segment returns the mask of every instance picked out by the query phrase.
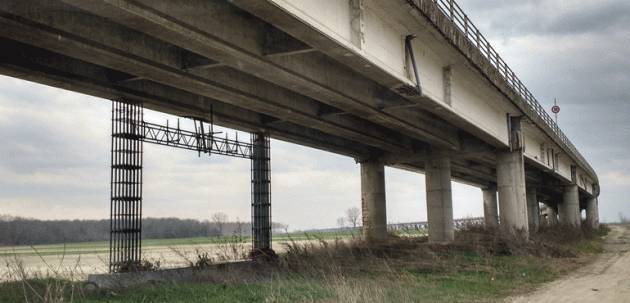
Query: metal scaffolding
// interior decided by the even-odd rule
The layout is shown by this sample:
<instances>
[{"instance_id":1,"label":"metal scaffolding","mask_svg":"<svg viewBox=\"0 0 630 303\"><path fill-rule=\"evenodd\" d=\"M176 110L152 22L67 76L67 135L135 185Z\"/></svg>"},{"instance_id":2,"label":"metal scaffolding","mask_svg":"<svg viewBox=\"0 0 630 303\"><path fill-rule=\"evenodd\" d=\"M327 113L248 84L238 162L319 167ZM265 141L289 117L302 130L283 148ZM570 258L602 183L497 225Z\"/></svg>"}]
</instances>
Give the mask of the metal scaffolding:
<instances>
[{"instance_id":1,"label":"metal scaffolding","mask_svg":"<svg viewBox=\"0 0 630 303\"><path fill-rule=\"evenodd\" d=\"M274 255L271 246L271 206L270 183L270 143L269 136L263 133L251 133L251 143L217 136L212 122L209 123L196 119L194 131L180 129L178 121L176 128L170 127L168 123L164 126L143 121L143 104L122 100L112 100L111 201L110 242L110 272L117 272L141 270L142 188L142 162L143 142L151 143L196 151L200 154L214 154L251 159L251 178L252 234L253 244L252 257Z\"/></svg>"},{"instance_id":2,"label":"metal scaffolding","mask_svg":"<svg viewBox=\"0 0 630 303\"><path fill-rule=\"evenodd\" d=\"M142 104L132 103L112 102L112 128L111 151L111 176L110 260L109 268L110 272L128 271L138 267L141 259L141 237L142 187L142 156L143 150L142 133L143 109Z\"/></svg>"},{"instance_id":3,"label":"metal scaffolding","mask_svg":"<svg viewBox=\"0 0 630 303\"><path fill-rule=\"evenodd\" d=\"M145 122L143 124L143 141L156 144L197 151L200 153L224 155L234 157L252 159L252 145L244 142L227 138L216 137L214 132L205 133L203 130L204 126L204 122L200 121L194 122L199 125L194 132L180 129L178 125L176 128Z\"/></svg>"}]
</instances>

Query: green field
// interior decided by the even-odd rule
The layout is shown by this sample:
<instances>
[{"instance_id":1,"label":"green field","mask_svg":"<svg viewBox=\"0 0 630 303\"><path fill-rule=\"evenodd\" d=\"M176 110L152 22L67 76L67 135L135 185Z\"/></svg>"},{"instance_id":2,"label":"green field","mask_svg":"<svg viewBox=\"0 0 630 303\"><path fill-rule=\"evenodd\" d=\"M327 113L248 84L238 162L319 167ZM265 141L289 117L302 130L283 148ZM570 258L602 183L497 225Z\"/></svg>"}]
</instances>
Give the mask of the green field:
<instances>
[{"instance_id":1,"label":"green field","mask_svg":"<svg viewBox=\"0 0 630 303\"><path fill-rule=\"evenodd\" d=\"M97 242L90 242L59 244L36 245L28 246L0 246L0 257L16 256L51 255L67 255L86 254L105 253L109 251L109 241L99 241ZM213 244L240 243L251 243L251 236L231 236L229 237L198 237L184 238L162 239L146 239L142 240L142 247L146 249L165 247L190 246ZM339 232L296 232L277 234L273 234L273 242L280 243L290 241L325 240L330 240L338 238L350 238L359 236L358 231L349 231ZM396 234L412 236L424 235L424 231L417 231L401 231Z\"/></svg>"}]
</instances>

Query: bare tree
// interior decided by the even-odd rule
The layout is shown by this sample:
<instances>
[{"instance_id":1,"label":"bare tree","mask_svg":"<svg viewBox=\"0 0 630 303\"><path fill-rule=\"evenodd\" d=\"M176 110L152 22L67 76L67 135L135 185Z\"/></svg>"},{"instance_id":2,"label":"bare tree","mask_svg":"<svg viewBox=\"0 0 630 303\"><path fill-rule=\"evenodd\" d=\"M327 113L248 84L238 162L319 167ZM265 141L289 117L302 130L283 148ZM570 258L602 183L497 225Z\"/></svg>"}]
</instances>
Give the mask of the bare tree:
<instances>
[{"instance_id":1,"label":"bare tree","mask_svg":"<svg viewBox=\"0 0 630 303\"><path fill-rule=\"evenodd\" d=\"M337 225L340 229L341 228L345 227L345 218L343 217L339 217L337 220Z\"/></svg>"},{"instance_id":2,"label":"bare tree","mask_svg":"<svg viewBox=\"0 0 630 303\"><path fill-rule=\"evenodd\" d=\"M222 212L217 212L213 214L212 213L211 219L212 221L215 225L219 232L219 235L223 236L223 229L225 224L228 220L228 215Z\"/></svg>"},{"instance_id":3,"label":"bare tree","mask_svg":"<svg viewBox=\"0 0 630 303\"><path fill-rule=\"evenodd\" d=\"M352 224L353 228L356 228L358 224L359 219L361 215L360 209L357 207L353 207L346 210L346 218L349 223Z\"/></svg>"},{"instance_id":4,"label":"bare tree","mask_svg":"<svg viewBox=\"0 0 630 303\"><path fill-rule=\"evenodd\" d=\"M620 223L625 224L630 223L630 219L624 216L623 212L619 212L619 219Z\"/></svg>"}]
</instances>

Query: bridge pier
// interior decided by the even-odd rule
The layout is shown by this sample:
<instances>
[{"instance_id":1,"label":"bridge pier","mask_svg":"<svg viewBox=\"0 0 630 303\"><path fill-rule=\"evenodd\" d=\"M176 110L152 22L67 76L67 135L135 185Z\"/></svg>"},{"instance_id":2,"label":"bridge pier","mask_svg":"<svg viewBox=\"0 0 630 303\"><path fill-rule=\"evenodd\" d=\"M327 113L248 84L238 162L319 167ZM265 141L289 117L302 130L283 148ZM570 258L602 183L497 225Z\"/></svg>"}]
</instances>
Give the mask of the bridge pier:
<instances>
[{"instance_id":1,"label":"bridge pier","mask_svg":"<svg viewBox=\"0 0 630 303\"><path fill-rule=\"evenodd\" d=\"M560 223L576 227L580 227L581 223L578 186L577 184L572 184L564 187L563 200L558 207Z\"/></svg>"},{"instance_id":2,"label":"bridge pier","mask_svg":"<svg viewBox=\"0 0 630 303\"><path fill-rule=\"evenodd\" d=\"M269 136L263 133L251 133L252 150L251 169L251 180L252 200L251 204L252 210L252 249L251 256L256 257L261 255L266 256L271 256L275 255L272 249L271 242L271 195L270 172L270 141Z\"/></svg>"},{"instance_id":3,"label":"bridge pier","mask_svg":"<svg viewBox=\"0 0 630 303\"><path fill-rule=\"evenodd\" d=\"M551 225L557 225L559 222L558 218L558 214L557 205L555 206L551 204L547 204L548 214L547 212L548 218L547 216L548 224Z\"/></svg>"},{"instance_id":4,"label":"bridge pier","mask_svg":"<svg viewBox=\"0 0 630 303\"><path fill-rule=\"evenodd\" d=\"M497 191L495 187L482 188L483 199L484 215L484 220L486 228L497 228L499 223L498 218Z\"/></svg>"},{"instance_id":5,"label":"bridge pier","mask_svg":"<svg viewBox=\"0 0 630 303\"><path fill-rule=\"evenodd\" d=\"M586 212L586 221L589 226L594 229L598 229L599 227L598 201L599 200L595 197L591 197L587 199Z\"/></svg>"},{"instance_id":6,"label":"bridge pier","mask_svg":"<svg viewBox=\"0 0 630 303\"><path fill-rule=\"evenodd\" d=\"M500 210L500 225L503 230L511 234L523 233L524 237L528 235L528 225L525 178L523 154L520 150L512 152L500 152L497 156L497 179Z\"/></svg>"},{"instance_id":7,"label":"bridge pier","mask_svg":"<svg viewBox=\"0 0 630 303\"><path fill-rule=\"evenodd\" d=\"M429 241L435 243L448 243L454 241L454 230L451 183L451 165L449 156L441 152L433 152L428 158L425 169L425 177L428 225Z\"/></svg>"},{"instance_id":8,"label":"bridge pier","mask_svg":"<svg viewBox=\"0 0 630 303\"><path fill-rule=\"evenodd\" d=\"M530 232L535 232L538 230L540 223L540 211L537 193L537 189L534 187L527 187L526 190L527 208L528 224Z\"/></svg>"},{"instance_id":9,"label":"bridge pier","mask_svg":"<svg viewBox=\"0 0 630 303\"><path fill-rule=\"evenodd\" d=\"M376 241L385 240L387 236L386 197L385 186L385 180L384 163L377 160L367 160L360 163L361 177L362 222L363 226L362 230L363 236L366 241Z\"/></svg>"}]
</instances>

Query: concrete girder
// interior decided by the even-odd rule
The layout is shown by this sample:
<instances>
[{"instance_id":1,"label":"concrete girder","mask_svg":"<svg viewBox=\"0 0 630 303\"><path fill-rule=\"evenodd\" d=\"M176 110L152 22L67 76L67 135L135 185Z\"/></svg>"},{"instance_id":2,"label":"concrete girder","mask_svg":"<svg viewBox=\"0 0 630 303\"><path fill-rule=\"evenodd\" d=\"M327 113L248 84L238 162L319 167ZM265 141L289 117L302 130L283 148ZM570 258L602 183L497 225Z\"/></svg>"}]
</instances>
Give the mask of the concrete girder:
<instances>
[{"instance_id":1,"label":"concrete girder","mask_svg":"<svg viewBox=\"0 0 630 303\"><path fill-rule=\"evenodd\" d=\"M483 188L491 185L496 182L484 179L468 174L458 171L459 167L451 165L451 177L452 181L453 181L468 185ZM399 169L417 173L426 173L425 166L424 162L420 163L406 164L393 164L387 165Z\"/></svg>"},{"instance_id":2,"label":"concrete girder","mask_svg":"<svg viewBox=\"0 0 630 303\"><path fill-rule=\"evenodd\" d=\"M332 136L331 137L332 144L327 144L323 138L322 140L310 139L301 133L309 133L316 138L326 137L327 135L318 130L312 130L294 123L275 120L271 123L274 127L269 126L269 120L265 121L265 116L261 114L256 125L260 131L261 128L269 128L273 137L334 152L359 158L363 158L367 155L372 153L367 151L368 147L364 146L360 140L352 141ZM111 87L119 85L117 89L128 88L138 88L142 89L146 87L160 87L161 95L172 89L190 94L190 90L186 91L166 85L142 79L138 79L134 81L107 83L100 84L105 87ZM460 174L454 172L453 179L469 184L484 186L488 184L487 180L482 180L478 178L472 177L467 174ZM23 35L23 39L40 47L44 41L37 36L31 36L34 34L31 30L27 35ZM68 86L58 82L55 86L62 87L77 91L83 91L75 85ZM88 50L82 53L83 58L89 59L94 57L94 54ZM92 62L98 63L102 66L111 66L111 60L108 56L107 61ZM173 109L168 109L166 101L160 109L161 111L173 113ZM247 124L243 121L224 126L242 128L239 123ZM291 132L293 127L299 130L298 134L286 134ZM40 78L33 81L46 83L42 74ZM204 96L193 94L196 98L214 99ZM121 76L117 75L112 78L119 79L123 79L129 76ZM69 67L60 67L58 72L64 72L65 68L73 69ZM23 74L19 78L29 79L29 75ZM107 74L111 73L110 71L103 69L102 74ZM71 40L64 39L62 43L72 43ZM87 92L91 94L104 97L102 93L97 94ZM55 41L60 36L54 36L51 40ZM185 115L190 116L192 115L189 110ZM289 124L284 127L278 127L284 124ZM215 114L219 115L219 111L215 110ZM60 62L55 59L50 62ZM127 71L127 74L131 74L131 71ZM130 94L126 92L128 99ZM416 167L413 171L419 171ZM250 111L251 115L256 112ZM104 81L113 79L102 79ZM151 95L153 99L155 95ZM150 104L148 100L146 104ZM225 105L229 104L221 103Z\"/></svg>"},{"instance_id":3,"label":"concrete girder","mask_svg":"<svg viewBox=\"0 0 630 303\"><path fill-rule=\"evenodd\" d=\"M317 28L305 23L296 17L290 12L279 9L277 5L271 1L231 0L233 4L265 21L273 24L284 31L312 46L317 50L361 74L365 75L374 81L388 88L400 97L418 105L427 112L438 116L452 125L465 130L496 147L505 147L501 141L484 131L472 122L461 118L452 111L450 107L427 97L415 94L415 89L411 88L412 82L408 79L402 79L393 72L375 65L367 58L360 54L355 54L356 50L349 49L340 45L335 39L319 32ZM389 11L401 10L401 12L396 11L396 15L401 16L410 12L407 4L390 1L381 1L378 5L386 3L395 5L384 10ZM417 34L428 29L432 33L425 33L433 38L440 34L428 23L426 27L410 25L411 33ZM467 62L465 58L458 55L452 57L452 65ZM445 45L435 52L447 54L453 50L449 46Z\"/></svg>"},{"instance_id":4,"label":"concrete girder","mask_svg":"<svg viewBox=\"0 0 630 303\"><path fill-rule=\"evenodd\" d=\"M269 131L274 138L352 157L358 157L370 152L367 146L298 125L269 126L264 124L263 115L243 109L208 98L148 81L138 81L137 83L112 85L105 76L108 72L105 68L24 45L18 46L12 45L17 43L5 40L0 40L7 51L0 56L0 73L27 80L107 99L124 98L143 101L147 108L181 116L193 116L206 120L210 120L210 108L212 104L214 115L214 122L219 125L249 132L265 129Z\"/></svg>"},{"instance_id":5,"label":"concrete girder","mask_svg":"<svg viewBox=\"0 0 630 303\"><path fill-rule=\"evenodd\" d=\"M448 153L450 158L461 161L466 160L474 160L494 166L496 162L496 153L494 148L486 144L464 134L460 140L461 144L460 150L456 151L443 151L444 153ZM403 153L387 153L383 155L382 159L387 165L410 164L419 162L423 162L427 160L427 151L428 147L423 147L422 149L414 151L410 151ZM490 174L494 172L486 170L486 173Z\"/></svg>"},{"instance_id":6,"label":"concrete girder","mask_svg":"<svg viewBox=\"0 0 630 303\"><path fill-rule=\"evenodd\" d=\"M47 47L61 53L93 63L105 66L168 85L216 99L295 123L319 129L332 134L339 134L380 148L394 150L404 150L408 148L398 142L386 142L389 134L368 128L367 132L376 131L376 135L366 135L360 131L366 131L366 123L353 124L337 116L336 124L319 119L315 100L301 105L297 100L287 98L270 100L251 95L237 87L230 87L180 69L181 63L176 50L167 51L169 47L149 37L143 37L140 44L137 40L123 38L133 33L118 33L107 37L117 37L106 44L102 41L93 41L104 31L116 31L114 24L99 24L85 14L77 14L69 10L57 10L41 8L34 11L27 6L5 7L1 18L4 30L0 30L0 34L40 47ZM284 94L297 95L288 91L278 92L266 85L273 97L280 97ZM244 85L234 80L229 80L233 86ZM135 55L144 49L146 57ZM11 35L27 31L29 34ZM262 87L258 91L266 91Z\"/></svg>"},{"instance_id":7,"label":"concrete girder","mask_svg":"<svg viewBox=\"0 0 630 303\"><path fill-rule=\"evenodd\" d=\"M323 63L320 57L312 58L312 52L295 56L264 56L263 32L266 23L244 12L236 12L221 1L189 1L184 4L165 1L155 5L146 1L107 1L97 2L74 0L63 0L80 8L141 30L146 33L161 37L190 50L272 82L347 111L355 113L369 120L404 133L417 139L450 149L458 149L459 145L455 129L451 127L434 127L436 123L445 124L438 118L434 118L431 123L421 123L420 119L410 120L381 111L383 101L378 98L379 91L388 89L329 59ZM191 14L204 12L204 17L191 18ZM400 102L409 103L399 97ZM195 7L196 13L190 9Z\"/></svg>"},{"instance_id":8,"label":"concrete girder","mask_svg":"<svg viewBox=\"0 0 630 303\"><path fill-rule=\"evenodd\" d=\"M486 186L491 184L496 183L496 172L492 171L492 169L479 165L471 165L466 161L461 161L453 159L451 165L453 169L461 173L476 177L485 181L486 181Z\"/></svg>"},{"instance_id":9,"label":"concrete girder","mask_svg":"<svg viewBox=\"0 0 630 303\"><path fill-rule=\"evenodd\" d=\"M401 24L405 25L407 31L416 34L419 41L439 43L431 43L434 53L438 53L447 62L446 67L454 64L467 66L486 81L489 86L495 88L513 103L509 106L515 110L520 109L530 116L538 116L527 103L514 92L501 77L492 77L495 73L491 70L488 77L488 69L494 69L493 65L478 63L485 63L483 56L479 55L476 47L469 47L468 39L461 39L463 34L457 30L453 31L453 23L446 20L436 4L432 2L423 2L421 10L409 9L409 1L378 1L369 4L379 7L380 11L384 11ZM310 24L308 18L305 23L299 16L309 15L309 12L302 12L291 11L291 5L278 4L271 1L233 0L234 4L309 44L325 54L362 74L367 75L375 81L391 88L395 91L409 79L398 79L399 75L390 71L385 67L372 66L370 58L359 50L340 46L336 36L321 34L316 23ZM449 107L439 102L432 101L420 96L404 96L408 99L423 105L424 109L436 112L441 118L497 147L503 147L502 143L480 129L470 121L464 121L449 111ZM541 129L557 144L567 151L564 141L549 128L544 121L534 118L536 125L541 125ZM568 147L569 156L578 163L582 164L597 180L596 175L580 155L572 153ZM439 30L434 24L439 24ZM457 52L458 48L463 51ZM429 8L427 12L423 10Z\"/></svg>"}]
</instances>

